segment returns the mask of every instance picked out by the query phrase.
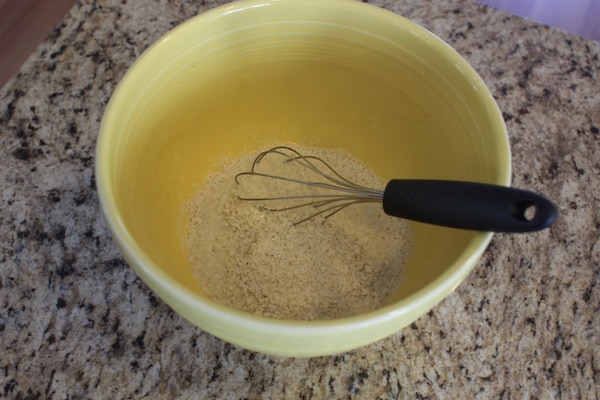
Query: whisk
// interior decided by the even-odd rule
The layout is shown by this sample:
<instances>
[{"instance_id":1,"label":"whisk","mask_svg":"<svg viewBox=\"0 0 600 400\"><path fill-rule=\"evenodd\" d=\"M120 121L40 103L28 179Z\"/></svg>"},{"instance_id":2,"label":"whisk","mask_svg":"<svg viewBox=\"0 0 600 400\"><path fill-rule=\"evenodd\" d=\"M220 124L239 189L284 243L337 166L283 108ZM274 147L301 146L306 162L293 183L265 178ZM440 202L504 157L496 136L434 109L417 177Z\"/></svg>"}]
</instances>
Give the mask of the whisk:
<instances>
[{"instance_id":1,"label":"whisk","mask_svg":"<svg viewBox=\"0 0 600 400\"><path fill-rule=\"evenodd\" d=\"M346 179L324 160L316 156L304 155L291 147L277 146L262 152L254 160L250 170L235 175L236 184L247 178L289 183L292 188L310 188L298 193L275 194L271 196L238 196L240 200L247 201L280 203L293 202L293 204L262 208L269 211L286 211L308 207L313 209L308 217L295 221L294 226L319 216L328 218L348 207L359 203L378 202L383 203L383 211L388 215L441 226L480 231L509 232L528 232L537 231L550 227L556 219L557 211L553 204L546 198L530 191L489 184L459 181L411 179L395 179L388 182L384 190L365 187ZM283 163L290 164L313 176L314 180L301 179L294 175L282 177L259 169L267 157L279 157ZM252 184L267 183L256 181Z\"/></svg>"}]
</instances>

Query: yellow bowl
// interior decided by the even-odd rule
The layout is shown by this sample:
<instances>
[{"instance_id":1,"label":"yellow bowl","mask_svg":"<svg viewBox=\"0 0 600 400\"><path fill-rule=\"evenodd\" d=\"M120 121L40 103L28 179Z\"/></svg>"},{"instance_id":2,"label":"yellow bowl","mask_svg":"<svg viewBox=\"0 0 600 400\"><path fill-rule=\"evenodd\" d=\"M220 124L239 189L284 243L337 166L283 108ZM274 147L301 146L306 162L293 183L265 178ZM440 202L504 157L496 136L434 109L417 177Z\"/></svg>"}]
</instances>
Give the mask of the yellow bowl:
<instances>
[{"instance_id":1,"label":"yellow bowl","mask_svg":"<svg viewBox=\"0 0 600 400\"><path fill-rule=\"evenodd\" d=\"M179 229L181 204L191 198L197 184L218 167L218 158L261 150L274 143L293 142L314 147L343 148L364 161L384 178L429 178L466 180L508 185L510 181L510 152L505 127L498 108L482 80L463 58L429 31L393 13L363 3L344 0L249 0L226 5L197 16L173 30L146 51L123 78L105 111L97 146L96 174L99 195L106 220L124 256L142 280L173 309L194 324L220 338L252 350L279 355L312 356L336 353L366 345L396 332L427 312L456 288L475 266L491 238L491 233L463 231L412 223L416 246L406 269L401 287L379 310L347 318L307 322L277 320L258 317L217 304L203 294L193 275L181 245Z\"/></svg>"}]
</instances>

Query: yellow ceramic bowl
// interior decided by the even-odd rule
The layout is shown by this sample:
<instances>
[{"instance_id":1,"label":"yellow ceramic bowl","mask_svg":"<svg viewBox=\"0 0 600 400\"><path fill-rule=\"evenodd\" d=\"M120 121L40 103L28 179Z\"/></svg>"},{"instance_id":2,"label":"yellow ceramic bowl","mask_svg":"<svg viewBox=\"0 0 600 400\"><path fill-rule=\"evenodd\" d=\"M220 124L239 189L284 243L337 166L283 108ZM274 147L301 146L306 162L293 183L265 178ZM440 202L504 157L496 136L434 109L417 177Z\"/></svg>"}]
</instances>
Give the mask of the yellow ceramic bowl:
<instances>
[{"instance_id":1,"label":"yellow ceramic bowl","mask_svg":"<svg viewBox=\"0 0 600 400\"><path fill-rule=\"evenodd\" d=\"M293 142L313 147L344 148L374 168L384 178L429 178L466 180L508 185L510 178L510 151L504 124L495 102L477 73L452 49L428 31L395 14L363 3L345 0L255 0L224 5L192 19L165 35L136 62L117 88L104 114L97 149L97 186L106 220L129 265L165 302L192 323L222 339L256 351L280 355L311 356L337 353L365 345L394 333L421 316L452 292L476 265L492 235L412 223L416 244L400 289L382 308L363 315L334 320L306 322L265 319L214 303L199 289L182 248L179 232L181 204L190 198L207 173L218 169L218 158L263 150L274 143Z\"/></svg>"}]
</instances>

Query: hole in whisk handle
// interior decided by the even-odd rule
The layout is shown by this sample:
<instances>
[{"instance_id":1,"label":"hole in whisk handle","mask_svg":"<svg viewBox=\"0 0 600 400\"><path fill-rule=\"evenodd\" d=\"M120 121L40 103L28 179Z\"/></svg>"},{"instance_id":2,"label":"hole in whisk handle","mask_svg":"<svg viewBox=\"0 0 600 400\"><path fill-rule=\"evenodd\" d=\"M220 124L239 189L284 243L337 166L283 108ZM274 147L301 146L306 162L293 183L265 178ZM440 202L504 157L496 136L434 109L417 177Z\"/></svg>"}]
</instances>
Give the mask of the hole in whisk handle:
<instances>
[{"instance_id":1,"label":"hole in whisk handle","mask_svg":"<svg viewBox=\"0 0 600 400\"><path fill-rule=\"evenodd\" d=\"M435 180L392 180L387 184L383 198L383 207L386 214L425 223L469 230L518 233L538 231L550 227L557 217L556 207L545 197L530 191L495 185L471 182Z\"/></svg>"}]
</instances>

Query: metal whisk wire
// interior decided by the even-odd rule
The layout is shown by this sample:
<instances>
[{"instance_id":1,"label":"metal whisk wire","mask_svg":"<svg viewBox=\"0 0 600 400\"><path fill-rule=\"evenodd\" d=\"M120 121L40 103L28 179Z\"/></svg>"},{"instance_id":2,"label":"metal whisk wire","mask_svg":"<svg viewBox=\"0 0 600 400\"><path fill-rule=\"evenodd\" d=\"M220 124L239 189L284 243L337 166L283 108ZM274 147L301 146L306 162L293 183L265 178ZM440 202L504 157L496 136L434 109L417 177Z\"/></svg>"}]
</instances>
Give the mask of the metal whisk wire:
<instances>
[{"instance_id":1,"label":"metal whisk wire","mask_svg":"<svg viewBox=\"0 0 600 400\"><path fill-rule=\"evenodd\" d=\"M313 207L319 210L292 224L297 225L321 215L328 218L351 205L369 202L381 202L383 197L383 191L366 187L355 183L347 179L340 174L329 164L319 157L302 154L293 148L284 146L278 146L262 152L254 160L250 171L240 173L235 176L235 182L240 185L240 178L248 176L292 183L326 190L328 193L314 193L256 197L250 197L238 196L238 199L245 201L266 202L273 201L298 200L302 202L290 206L278 207L268 207L262 206L261 208L267 211L287 211L300 208ZM258 171L259 164L268 156L281 156L284 163L296 163L301 167L315 174L316 177L323 179L318 181L311 181L285 176L275 175Z\"/></svg>"}]
</instances>

